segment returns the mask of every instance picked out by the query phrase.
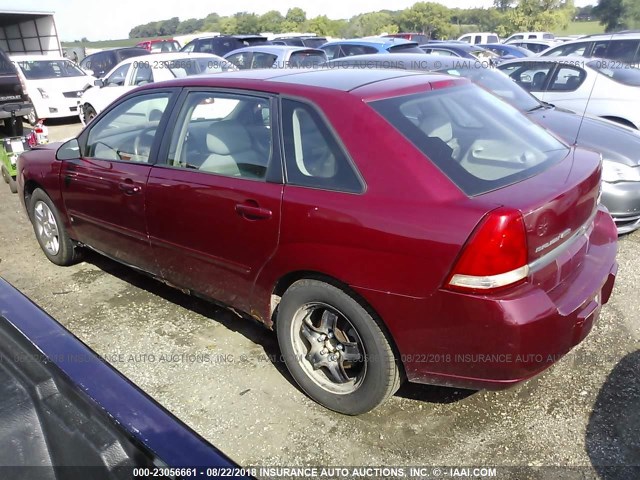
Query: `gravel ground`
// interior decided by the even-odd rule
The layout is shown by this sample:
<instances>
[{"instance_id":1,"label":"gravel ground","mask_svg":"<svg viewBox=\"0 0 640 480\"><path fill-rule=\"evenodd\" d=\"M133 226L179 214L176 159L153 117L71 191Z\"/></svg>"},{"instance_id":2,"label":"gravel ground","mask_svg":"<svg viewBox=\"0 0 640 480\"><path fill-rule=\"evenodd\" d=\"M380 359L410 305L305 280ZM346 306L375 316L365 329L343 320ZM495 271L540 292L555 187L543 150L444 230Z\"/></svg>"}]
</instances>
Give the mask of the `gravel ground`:
<instances>
[{"instance_id":1,"label":"gravel ground","mask_svg":"<svg viewBox=\"0 0 640 480\"><path fill-rule=\"evenodd\" d=\"M602 310L600 320L585 341L551 369L526 383L501 392L475 392L415 385L407 386L376 411L354 418L333 413L314 403L296 388L282 363L273 360L279 354L274 334L259 325L181 293L93 253L77 266L64 268L53 265L43 255L16 196L5 187L0 188L0 274L58 320L154 398L241 465L385 465L498 466L499 478L631 478L630 474L640 475L640 300L636 289L640 282L640 232L622 237L619 243L619 274L611 301ZM80 128L79 124L59 124L49 128L51 140L72 137ZM637 466L633 472L611 469L607 466ZM530 467L523 471L508 470L508 466ZM551 471L549 466L570 467Z\"/></svg>"}]
</instances>

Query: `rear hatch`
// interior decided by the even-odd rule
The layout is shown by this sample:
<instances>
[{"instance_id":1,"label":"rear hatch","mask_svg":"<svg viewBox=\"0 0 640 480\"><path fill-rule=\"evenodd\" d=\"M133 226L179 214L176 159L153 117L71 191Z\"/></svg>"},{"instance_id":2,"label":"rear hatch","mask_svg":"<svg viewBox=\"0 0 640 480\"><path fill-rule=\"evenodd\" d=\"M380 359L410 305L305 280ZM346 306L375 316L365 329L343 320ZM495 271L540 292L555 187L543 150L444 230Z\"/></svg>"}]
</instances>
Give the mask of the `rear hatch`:
<instances>
[{"instance_id":1,"label":"rear hatch","mask_svg":"<svg viewBox=\"0 0 640 480\"><path fill-rule=\"evenodd\" d=\"M537 175L523 181L477 197L481 201L518 209L522 213L527 234L528 254L529 262L532 263L574 238L589 227L596 213L600 188L601 168L599 154L587 150L573 149L565 159Z\"/></svg>"},{"instance_id":2,"label":"rear hatch","mask_svg":"<svg viewBox=\"0 0 640 480\"><path fill-rule=\"evenodd\" d=\"M0 104L27 102L27 97L17 73L16 68L9 58L4 52L0 50Z\"/></svg>"}]
</instances>

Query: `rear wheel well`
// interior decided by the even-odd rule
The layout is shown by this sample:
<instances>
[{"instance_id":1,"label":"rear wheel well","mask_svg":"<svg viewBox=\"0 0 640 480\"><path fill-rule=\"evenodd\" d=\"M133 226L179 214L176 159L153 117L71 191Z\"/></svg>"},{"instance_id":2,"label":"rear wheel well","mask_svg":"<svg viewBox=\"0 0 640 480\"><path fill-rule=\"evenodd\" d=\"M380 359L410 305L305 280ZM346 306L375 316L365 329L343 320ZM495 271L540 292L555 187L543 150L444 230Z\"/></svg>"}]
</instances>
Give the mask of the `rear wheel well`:
<instances>
[{"instance_id":1,"label":"rear wheel well","mask_svg":"<svg viewBox=\"0 0 640 480\"><path fill-rule=\"evenodd\" d=\"M603 116L602 118L621 124L627 126L631 128L638 129L632 122L623 118L612 116Z\"/></svg>"},{"instance_id":2,"label":"rear wheel well","mask_svg":"<svg viewBox=\"0 0 640 480\"><path fill-rule=\"evenodd\" d=\"M271 328L275 330L274 326L277 320L278 306L280 299L289 287L299 280L308 279L320 281L331 285L341 290L352 298L362 306L372 317L376 319L381 328L383 328L393 350L402 378L406 378L404 367L399 350L392 335L383 319L367 301L345 283L331 276L315 271L295 271L287 274L280 278L273 289L271 305L271 320L272 324Z\"/></svg>"}]
</instances>

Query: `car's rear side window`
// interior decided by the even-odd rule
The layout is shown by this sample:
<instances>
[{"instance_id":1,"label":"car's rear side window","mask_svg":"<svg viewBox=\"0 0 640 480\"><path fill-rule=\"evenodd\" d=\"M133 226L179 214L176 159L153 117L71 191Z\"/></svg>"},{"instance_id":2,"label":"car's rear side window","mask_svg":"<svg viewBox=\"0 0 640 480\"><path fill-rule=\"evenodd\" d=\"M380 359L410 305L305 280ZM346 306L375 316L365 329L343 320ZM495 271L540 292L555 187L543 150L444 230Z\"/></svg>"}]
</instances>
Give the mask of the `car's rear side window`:
<instances>
[{"instance_id":1,"label":"car's rear side window","mask_svg":"<svg viewBox=\"0 0 640 480\"><path fill-rule=\"evenodd\" d=\"M283 135L287 183L295 185L348 192L359 193L363 191L363 185L354 167L344 151L323 119L316 110L307 104L285 98L282 102L282 113Z\"/></svg>"},{"instance_id":2,"label":"car's rear side window","mask_svg":"<svg viewBox=\"0 0 640 480\"><path fill-rule=\"evenodd\" d=\"M569 148L513 107L501 101L481 88L474 85L463 85L410 95L375 101L369 104L438 167L467 195L477 195L509 185L534 175L565 157Z\"/></svg>"},{"instance_id":3,"label":"car's rear side window","mask_svg":"<svg viewBox=\"0 0 640 480\"><path fill-rule=\"evenodd\" d=\"M425 53L416 45L408 44L410 45L396 45L389 48L387 49L391 53Z\"/></svg>"}]
</instances>

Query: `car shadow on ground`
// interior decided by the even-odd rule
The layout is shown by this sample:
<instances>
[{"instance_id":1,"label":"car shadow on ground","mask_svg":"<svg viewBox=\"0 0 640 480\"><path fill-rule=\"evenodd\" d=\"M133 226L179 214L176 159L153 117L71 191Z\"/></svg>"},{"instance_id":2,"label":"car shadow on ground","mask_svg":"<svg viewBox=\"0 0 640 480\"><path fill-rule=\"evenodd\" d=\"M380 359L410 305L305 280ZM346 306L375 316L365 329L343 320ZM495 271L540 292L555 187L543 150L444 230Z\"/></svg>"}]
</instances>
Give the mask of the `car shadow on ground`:
<instances>
[{"instance_id":1,"label":"car shadow on ground","mask_svg":"<svg viewBox=\"0 0 640 480\"><path fill-rule=\"evenodd\" d=\"M585 445L592 465L602 480L627 480L640 477L640 350L626 355L613 369L599 392L587 426Z\"/></svg>"},{"instance_id":2,"label":"car shadow on ground","mask_svg":"<svg viewBox=\"0 0 640 480\"><path fill-rule=\"evenodd\" d=\"M181 307L203 316L222 325L231 331L239 333L252 342L263 349L265 355L273 365L294 388L300 388L290 374L283 360L275 333L265 328L260 322L245 317L241 318L231 310L201 298L183 293L183 292L92 251L87 250L84 261L93 265L106 273L149 293L162 298ZM409 383L405 382L395 395L399 397L423 402L443 404L453 403L472 395L476 391Z\"/></svg>"}]
</instances>

